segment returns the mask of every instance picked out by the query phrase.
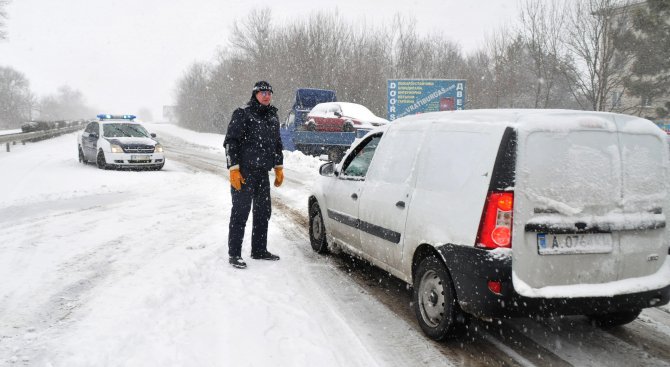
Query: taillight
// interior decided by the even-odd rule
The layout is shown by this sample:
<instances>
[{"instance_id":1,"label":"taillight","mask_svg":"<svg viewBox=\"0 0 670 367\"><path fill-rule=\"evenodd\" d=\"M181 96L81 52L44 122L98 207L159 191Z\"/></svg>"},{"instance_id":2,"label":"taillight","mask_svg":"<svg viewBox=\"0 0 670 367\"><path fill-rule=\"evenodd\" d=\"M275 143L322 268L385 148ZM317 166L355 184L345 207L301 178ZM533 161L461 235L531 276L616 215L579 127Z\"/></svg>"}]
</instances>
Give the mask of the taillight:
<instances>
[{"instance_id":1,"label":"taillight","mask_svg":"<svg viewBox=\"0 0 670 367\"><path fill-rule=\"evenodd\" d=\"M511 247L512 223L512 219L514 196L514 192L490 192L487 198L475 246L492 249L500 247Z\"/></svg>"},{"instance_id":2,"label":"taillight","mask_svg":"<svg viewBox=\"0 0 670 367\"><path fill-rule=\"evenodd\" d=\"M497 295L502 295L502 283L498 281L487 281L488 289L493 293Z\"/></svg>"}]
</instances>

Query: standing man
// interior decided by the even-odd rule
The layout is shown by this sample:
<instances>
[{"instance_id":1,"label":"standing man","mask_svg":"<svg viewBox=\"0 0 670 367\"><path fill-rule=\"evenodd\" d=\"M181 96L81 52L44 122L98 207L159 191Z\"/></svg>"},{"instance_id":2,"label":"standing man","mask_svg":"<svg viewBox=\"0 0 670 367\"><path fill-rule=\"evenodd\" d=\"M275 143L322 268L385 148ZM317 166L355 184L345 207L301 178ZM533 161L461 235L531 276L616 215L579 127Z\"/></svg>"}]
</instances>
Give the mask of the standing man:
<instances>
[{"instance_id":1,"label":"standing man","mask_svg":"<svg viewBox=\"0 0 670 367\"><path fill-rule=\"evenodd\" d=\"M270 253L267 249L267 240L268 224L271 214L271 202L268 172L273 168L275 172L274 186L279 187L283 181L283 157L277 110L271 103L273 91L271 85L265 81L259 81L254 85L251 98L245 107L236 109L233 113L224 141L231 184L232 206L229 224L229 263L236 268L246 268L246 264L241 256L242 244L248 216L253 204L253 221L251 245L251 258L263 260L280 260L279 256Z\"/></svg>"}]
</instances>

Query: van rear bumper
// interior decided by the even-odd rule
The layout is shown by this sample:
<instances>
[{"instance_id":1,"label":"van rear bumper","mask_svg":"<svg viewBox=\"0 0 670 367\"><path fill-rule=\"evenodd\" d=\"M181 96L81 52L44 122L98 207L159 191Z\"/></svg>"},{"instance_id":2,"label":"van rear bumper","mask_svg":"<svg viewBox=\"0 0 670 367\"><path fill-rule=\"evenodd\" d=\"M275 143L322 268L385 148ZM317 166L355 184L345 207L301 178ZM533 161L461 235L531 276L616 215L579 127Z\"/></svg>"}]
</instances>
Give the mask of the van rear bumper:
<instances>
[{"instance_id":1,"label":"van rear bumper","mask_svg":"<svg viewBox=\"0 0 670 367\"><path fill-rule=\"evenodd\" d=\"M670 302L670 285L654 290L607 297L551 298L532 298L519 295L514 289L512 281L512 258L492 256L490 251L467 246L446 245L438 248L446 263L453 281L460 306L465 311L476 316L485 318L542 317L565 315L592 315L634 310L663 305ZM488 281L501 282L500 294L495 293L488 288Z\"/></svg>"}]
</instances>

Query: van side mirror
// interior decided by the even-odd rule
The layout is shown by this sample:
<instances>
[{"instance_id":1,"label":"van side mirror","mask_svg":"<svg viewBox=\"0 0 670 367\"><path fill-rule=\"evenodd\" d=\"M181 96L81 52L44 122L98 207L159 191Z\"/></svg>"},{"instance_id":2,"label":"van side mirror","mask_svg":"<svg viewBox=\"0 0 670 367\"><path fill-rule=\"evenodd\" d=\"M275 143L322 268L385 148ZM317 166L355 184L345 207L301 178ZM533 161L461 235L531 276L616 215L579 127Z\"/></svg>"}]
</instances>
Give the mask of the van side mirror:
<instances>
[{"instance_id":1,"label":"van side mirror","mask_svg":"<svg viewBox=\"0 0 670 367\"><path fill-rule=\"evenodd\" d=\"M329 162L320 166L319 170L319 174L326 177L333 176L335 173L334 164L333 162Z\"/></svg>"},{"instance_id":2,"label":"van side mirror","mask_svg":"<svg viewBox=\"0 0 670 367\"><path fill-rule=\"evenodd\" d=\"M156 138L158 136L154 133L152 133L149 135L153 138Z\"/></svg>"},{"instance_id":3,"label":"van side mirror","mask_svg":"<svg viewBox=\"0 0 670 367\"><path fill-rule=\"evenodd\" d=\"M335 116L339 118L343 116L342 115L339 111L335 111L334 114Z\"/></svg>"}]
</instances>

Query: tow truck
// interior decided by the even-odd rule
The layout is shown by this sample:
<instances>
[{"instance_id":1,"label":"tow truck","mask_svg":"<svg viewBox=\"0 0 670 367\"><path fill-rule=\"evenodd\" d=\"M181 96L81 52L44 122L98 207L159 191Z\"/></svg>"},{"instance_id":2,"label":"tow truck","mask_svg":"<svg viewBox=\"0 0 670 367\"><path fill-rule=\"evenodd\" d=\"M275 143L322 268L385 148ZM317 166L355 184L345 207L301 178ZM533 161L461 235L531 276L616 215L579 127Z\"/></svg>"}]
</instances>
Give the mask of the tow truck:
<instances>
[{"instance_id":1,"label":"tow truck","mask_svg":"<svg viewBox=\"0 0 670 367\"><path fill-rule=\"evenodd\" d=\"M293 151L297 150L306 154L319 156L327 153L330 161L338 162L343 156L346 151L356 139L365 135L370 129L358 129L353 132L331 132L309 131L306 126L306 117L313 107L320 103L329 102L336 102L337 100L335 91L331 90L308 88L301 88L296 90L296 97L292 108L289 112L285 122L281 124L280 132L283 145L285 150Z\"/></svg>"}]
</instances>

